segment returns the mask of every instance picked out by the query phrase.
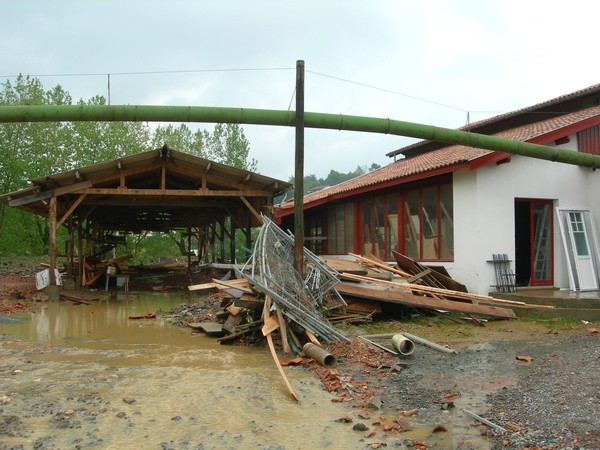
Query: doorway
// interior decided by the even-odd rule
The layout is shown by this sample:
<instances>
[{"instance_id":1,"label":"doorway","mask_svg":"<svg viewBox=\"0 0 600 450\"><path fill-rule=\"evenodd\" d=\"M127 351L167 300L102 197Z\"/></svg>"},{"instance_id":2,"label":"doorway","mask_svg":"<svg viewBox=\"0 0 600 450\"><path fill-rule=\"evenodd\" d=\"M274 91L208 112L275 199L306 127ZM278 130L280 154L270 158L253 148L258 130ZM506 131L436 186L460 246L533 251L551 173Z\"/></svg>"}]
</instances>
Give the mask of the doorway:
<instances>
[{"instance_id":1,"label":"doorway","mask_svg":"<svg viewBox=\"0 0 600 450\"><path fill-rule=\"evenodd\" d=\"M515 280L517 286L552 286L554 282L553 277L553 200L529 199L515 199L515 269L516 275Z\"/></svg>"}]
</instances>

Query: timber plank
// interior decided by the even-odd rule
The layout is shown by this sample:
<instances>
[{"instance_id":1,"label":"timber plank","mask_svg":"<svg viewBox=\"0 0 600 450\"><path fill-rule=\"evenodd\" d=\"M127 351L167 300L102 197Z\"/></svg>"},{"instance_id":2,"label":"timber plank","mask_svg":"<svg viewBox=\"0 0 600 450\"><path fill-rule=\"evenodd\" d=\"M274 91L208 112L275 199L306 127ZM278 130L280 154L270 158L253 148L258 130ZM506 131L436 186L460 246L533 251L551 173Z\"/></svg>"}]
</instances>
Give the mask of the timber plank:
<instances>
[{"instance_id":1,"label":"timber plank","mask_svg":"<svg viewBox=\"0 0 600 450\"><path fill-rule=\"evenodd\" d=\"M207 282L209 283L204 283L193 285L189 285L188 288L189 291L200 291L200 293L210 292L214 292L218 289L216 284L213 282Z\"/></svg>"},{"instance_id":2,"label":"timber plank","mask_svg":"<svg viewBox=\"0 0 600 450\"><path fill-rule=\"evenodd\" d=\"M339 273L349 273L359 275L368 275L368 269L356 262L351 260L338 258L328 257L320 257L325 264Z\"/></svg>"},{"instance_id":3,"label":"timber plank","mask_svg":"<svg viewBox=\"0 0 600 450\"><path fill-rule=\"evenodd\" d=\"M447 276L435 270L426 267L414 260L396 251L391 251L396 261L399 268L413 276L420 275L426 272L423 277L423 281L427 283L429 286L443 288L461 292L467 292L466 286Z\"/></svg>"},{"instance_id":4,"label":"timber plank","mask_svg":"<svg viewBox=\"0 0 600 450\"><path fill-rule=\"evenodd\" d=\"M514 311L500 307L466 303L415 295L411 293L390 287L376 286L341 282L336 285L336 288L340 294L398 304L402 304L414 307L429 309L440 309L457 312L476 314L508 319L509 318L516 318Z\"/></svg>"}]
</instances>

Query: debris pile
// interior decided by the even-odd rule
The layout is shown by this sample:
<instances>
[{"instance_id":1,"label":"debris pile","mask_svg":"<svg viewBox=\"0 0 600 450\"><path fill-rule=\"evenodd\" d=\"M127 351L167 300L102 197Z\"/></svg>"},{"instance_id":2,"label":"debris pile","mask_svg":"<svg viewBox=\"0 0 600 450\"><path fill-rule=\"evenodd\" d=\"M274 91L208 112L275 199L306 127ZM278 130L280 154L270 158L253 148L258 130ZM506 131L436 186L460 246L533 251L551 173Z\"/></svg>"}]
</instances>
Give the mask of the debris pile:
<instances>
[{"instance_id":1,"label":"debris pile","mask_svg":"<svg viewBox=\"0 0 600 450\"><path fill-rule=\"evenodd\" d=\"M276 353L274 336L285 354L302 354L326 367L325 376L321 376L326 387L337 391L343 384L327 364L305 350L307 342L320 348L340 342L351 341L331 325L337 317L347 318L349 311L359 311L368 318L377 312L376 303L386 302L440 314L455 312L464 314L482 326L484 321L477 316L507 319L516 318L512 306L529 306L522 302L496 299L488 296L469 294L464 286L443 273L423 266L399 253L394 253L398 267L394 267L372 256L367 257L351 254L345 259L330 257L320 258L304 248L302 276L294 267L294 238L278 227L275 223L264 217L252 254L247 263L240 268L235 268L236 279L230 271L228 279L214 279L209 283L187 286L190 291L205 293L221 292L219 305L223 312L205 315L203 319L187 324L192 328L217 337L222 344L240 340L252 343L266 341L276 364L292 396L297 399L285 375Z\"/></svg>"},{"instance_id":2,"label":"debris pile","mask_svg":"<svg viewBox=\"0 0 600 450\"><path fill-rule=\"evenodd\" d=\"M367 310L372 307L374 312L380 308L380 303L389 303L426 311L434 314L459 313L479 324L483 324L481 317L500 319L512 319L517 317L513 308L552 308L552 306L530 304L519 301L498 299L490 296L468 293L466 287L440 271L423 266L415 261L397 252L393 252L398 267L392 267L372 255L368 257L350 254L355 260L344 260L345 267L339 269L341 282L336 285L337 290L348 304L350 310ZM367 270L376 272L377 276L367 275ZM365 269L364 273L360 273L361 266ZM327 261L332 262L331 256ZM461 319L451 318L456 321Z\"/></svg>"}]
</instances>

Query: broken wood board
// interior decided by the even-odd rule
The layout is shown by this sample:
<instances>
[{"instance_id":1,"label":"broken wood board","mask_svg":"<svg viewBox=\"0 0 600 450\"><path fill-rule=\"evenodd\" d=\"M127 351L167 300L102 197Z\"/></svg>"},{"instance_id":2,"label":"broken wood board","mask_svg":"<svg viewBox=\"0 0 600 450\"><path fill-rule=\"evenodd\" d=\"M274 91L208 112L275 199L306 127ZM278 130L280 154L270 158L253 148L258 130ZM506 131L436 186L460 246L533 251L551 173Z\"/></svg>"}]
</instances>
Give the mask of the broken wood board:
<instances>
[{"instance_id":1,"label":"broken wood board","mask_svg":"<svg viewBox=\"0 0 600 450\"><path fill-rule=\"evenodd\" d=\"M242 296L234 300L234 306L241 307L254 310L259 310L263 308L264 300L260 299L254 294L243 294Z\"/></svg>"},{"instance_id":2,"label":"broken wood board","mask_svg":"<svg viewBox=\"0 0 600 450\"><path fill-rule=\"evenodd\" d=\"M199 293L204 293L213 292L217 290L217 285L213 282L207 282L209 283L204 283L193 285L189 285L188 288L189 291L199 291Z\"/></svg>"},{"instance_id":3,"label":"broken wood board","mask_svg":"<svg viewBox=\"0 0 600 450\"><path fill-rule=\"evenodd\" d=\"M286 375L280 362L275 349L271 332L270 332L265 335L268 345L270 352L279 371L290 394L294 399L297 403L298 398L293 389ZM265 299L263 310L263 320L266 325L270 315L271 299L267 296ZM264 334L264 328L263 331Z\"/></svg>"},{"instance_id":4,"label":"broken wood board","mask_svg":"<svg viewBox=\"0 0 600 450\"><path fill-rule=\"evenodd\" d=\"M65 299L63 300L68 300L77 304L87 304L87 305L91 304L90 302L83 299L79 297L74 296L65 294L64 293L60 293L60 298Z\"/></svg>"},{"instance_id":5,"label":"broken wood board","mask_svg":"<svg viewBox=\"0 0 600 450\"><path fill-rule=\"evenodd\" d=\"M261 331L262 331L263 336L265 336L276 330L280 327L278 318L275 314L275 316L269 316L265 319L262 320L264 320L264 324Z\"/></svg>"},{"instance_id":6,"label":"broken wood board","mask_svg":"<svg viewBox=\"0 0 600 450\"><path fill-rule=\"evenodd\" d=\"M372 314L381 314L382 310L380 302L375 301L362 298L358 298L350 296L344 298L347 304L345 308L345 312L350 312Z\"/></svg>"},{"instance_id":7,"label":"broken wood board","mask_svg":"<svg viewBox=\"0 0 600 450\"><path fill-rule=\"evenodd\" d=\"M231 315L236 316L245 308L243 308L232 304L228 306L227 307L226 309Z\"/></svg>"},{"instance_id":8,"label":"broken wood board","mask_svg":"<svg viewBox=\"0 0 600 450\"><path fill-rule=\"evenodd\" d=\"M236 288L237 289L240 284L243 287L247 287L249 281L245 279L234 279L232 280L214 280L210 282L193 285L188 286L188 290L193 291L214 291L220 289Z\"/></svg>"},{"instance_id":9,"label":"broken wood board","mask_svg":"<svg viewBox=\"0 0 600 450\"><path fill-rule=\"evenodd\" d=\"M404 290L396 288L362 284L355 284L342 282L335 286L339 293L343 295L348 295L381 301L390 303L401 304L417 308L432 309L439 309L457 312L477 314L493 317L508 319L517 318L513 310L495 306L479 305L448 300L415 295Z\"/></svg>"},{"instance_id":10,"label":"broken wood board","mask_svg":"<svg viewBox=\"0 0 600 450\"><path fill-rule=\"evenodd\" d=\"M349 255L367 264L369 264L391 273L405 277L409 277L411 275L404 271L400 270L389 265L366 257L351 253Z\"/></svg>"},{"instance_id":11,"label":"broken wood board","mask_svg":"<svg viewBox=\"0 0 600 450\"><path fill-rule=\"evenodd\" d=\"M329 267L341 274L344 273L348 273L360 275L367 275L369 271L367 268L361 265L357 262L346 259L337 258L333 257L325 257L321 256L320 259Z\"/></svg>"},{"instance_id":12,"label":"broken wood board","mask_svg":"<svg viewBox=\"0 0 600 450\"><path fill-rule=\"evenodd\" d=\"M446 289L408 283L403 283L387 282L358 275L348 275L348 277L357 281L363 281L368 283L372 283L376 285L388 286L394 288L404 289L425 294L429 294L436 297L440 297L445 299L467 301L471 303L477 304L481 303L485 304L514 306L519 307L529 307L533 308L537 307L545 309L553 309L555 306L547 305L539 305L527 304L521 301L508 300L504 299L497 299L493 297L479 294L474 294Z\"/></svg>"},{"instance_id":13,"label":"broken wood board","mask_svg":"<svg viewBox=\"0 0 600 450\"><path fill-rule=\"evenodd\" d=\"M241 291L248 294L252 294L255 292L248 287L248 280L244 279L234 280L226 280L228 281L213 279L212 281L216 284L217 288L225 290L228 289L233 289Z\"/></svg>"},{"instance_id":14,"label":"broken wood board","mask_svg":"<svg viewBox=\"0 0 600 450\"><path fill-rule=\"evenodd\" d=\"M201 322L199 323L195 322L193 323L189 323L188 326L193 329L198 331L202 331L208 335L221 335L225 334L222 323L212 322Z\"/></svg>"},{"instance_id":15,"label":"broken wood board","mask_svg":"<svg viewBox=\"0 0 600 450\"><path fill-rule=\"evenodd\" d=\"M229 334L235 334L236 330L236 327L241 323L243 316L241 315L237 315L235 316L230 314L227 318L222 326L222 329Z\"/></svg>"},{"instance_id":16,"label":"broken wood board","mask_svg":"<svg viewBox=\"0 0 600 450\"><path fill-rule=\"evenodd\" d=\"M420 279L428 285L434 287L444 288L461 292L468 292L466 286L447 276L435 270L435 268L429 268L421 264L405 255L395 251L391 251L399 268L403 271L409 273L412 277L420 275Z\"/></svg>"}]
</instances>

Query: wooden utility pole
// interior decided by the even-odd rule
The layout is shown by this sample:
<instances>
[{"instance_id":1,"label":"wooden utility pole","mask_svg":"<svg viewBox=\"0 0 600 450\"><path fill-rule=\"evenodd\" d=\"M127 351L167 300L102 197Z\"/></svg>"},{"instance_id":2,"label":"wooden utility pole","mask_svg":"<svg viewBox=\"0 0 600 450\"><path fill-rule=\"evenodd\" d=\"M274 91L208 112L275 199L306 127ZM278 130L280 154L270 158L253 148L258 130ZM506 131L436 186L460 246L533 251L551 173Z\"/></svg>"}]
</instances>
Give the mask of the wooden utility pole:
<instances>
[{"instance_id":1,"label":"wooden utility pole","mask_svg":"<svg viewBox=\"0 0 600 450\"><path fill-rule=\"evenodd\" d=\"M304 60L298 60L296 67L296 104L295 127L295 167L294 190L294 232L295 241L294 251L294 266L298 273L303 277L303 237L304 233L303 206L304 149Z\"/></svg>"}]
</instances>

